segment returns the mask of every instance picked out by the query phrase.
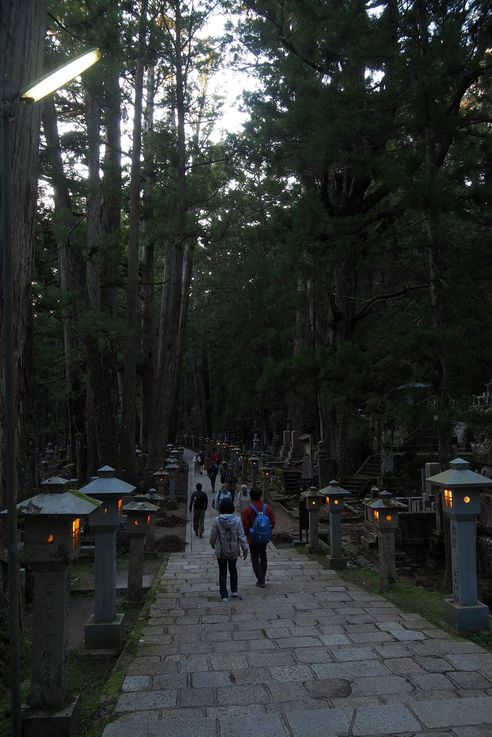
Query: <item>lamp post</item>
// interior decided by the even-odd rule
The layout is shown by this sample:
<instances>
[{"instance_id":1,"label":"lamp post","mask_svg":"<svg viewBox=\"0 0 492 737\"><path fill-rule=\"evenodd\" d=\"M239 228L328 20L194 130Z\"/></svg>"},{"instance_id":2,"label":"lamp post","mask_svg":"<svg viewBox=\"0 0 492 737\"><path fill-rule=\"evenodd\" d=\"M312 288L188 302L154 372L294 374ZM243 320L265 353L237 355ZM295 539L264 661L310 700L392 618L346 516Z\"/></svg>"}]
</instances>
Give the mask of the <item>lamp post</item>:
<instances>
[{"instance_id":1,"label":"lamp post","mask_svg":"<svg viewBox=\"0 0 492 737\"><path fill-rule=\"evenodd\" d=\"M262 468L263 486L263 498L266 502L267 492L269 489L270 480L274 471L273 467L269 466L265 466Z\"/></svg>"},{"instance_id":2,"label":"lamp post","mask_svg":"<svg viewBox=\"0 0 492 737\"><path fill-rule=\"evenodd\" d=\"M492 486L492 481L484 476L470 470L470 464L462 459L458 458L450 462L449 470L427 478L430 483L442 488L443 492L443 511L450 519L450 527L452 570L453 598L444 601L443 617L446 622L459 632L489 630L489 608L477 599L476 538L476 519L480 511L480 489Z\"/></svg>"},{"instance_id":3,"label":"lamp post","mask_svg":"<svg viewBox=\"0 0 492 737\"><path fill-rule=\"evenodd\" d=\"M253 455L248 459L251 466L252 478L252 487L255 488L256 486L256 481L259 464L259 460L260 460L257 456Z\"/></svg>"},{"instance_id":4,"label":"lamp post","mask_svg":"<svg viewBox=\"0 0 492 737\"><path fill-rule=\"evenodd\" d=\"M169 474L169 498L170 502L175 502L176 494L176 479L177 473L179 469L179 465L173 461L175 459L171 459L172 462L170 462L166 465L165 469Z\"/></svg>"},{"instance_id":5,"label":"lamp post","mask_svg":"<svg viewBox=\"0 0 492 737\"><path fill-rule=\"evenodd\" d=\"M309 487L311 488L301 494L301 497L305 499L307 508L309 514L310 542L308 548L310 552L319 552L320 549L318 533L319 521L319 512L322 505L325 501L325 495L315 487Z\"/></svg>"},{"instance_id":6,"label":"lamp post","mask_svg":"<svg viewBox=\"0 0 492 737\"><path fill-rule=\"evenodd\" d=\"M384 591L390 588L396 581L395 538L396 531L398 528L398 512L407 509L406 505L392 498L391 494L386 491L381 491L377 499L366 504L371 513L372 519L378 530L379 562L380 584L380 590Z\"/></svg>"},{"instance_id":7,"label":"lamp post","mask_svg":"<svg viewBox=\"0 0 492 737\"><path fill-rule=\"evenodd\" d=\"M143 592L143 576L145 543L146 537L152 525L152 519L158 511L158 507L148 502L131 502L124 507L128 522L127 533L129 540L129 555L128 570L127 593L127 601L132 602L137 602L141 600Z\"/></svg>"},{"instance_id":8,"label":"lamp post","mask_svg":"<svg viewBox=\"0 0 492 737\"><path fill-rule=\"evenodd\" d=\"M88 650L107 650L115 652L121 650L124 640L126 626L124 614L116 614L116 534L120 522L123 497L131 496L136 487L117 478L115 469L108 465L98 469L98 476L81 489L84 494L104 502L102 506L92 515L89 525L95 536L95 581L94 614L90 616L86 624L84 633L85 645Z\"/></svg>"},{"instance_id":9,"label":"lamp post","mask_svg":"<svg viewBox=\"0 0 492 737\"><path fill-rule=\"evenodd\" d=\"M3 318L3 354L4 388L3 432L5 440L5 491L7 502L7 528L10 652L12 737L20 737L21 730L19 631L19 604L17 521L16 454L14 388L13 291L12 247L11 234L10 122L15 116L15 106L19 99L25 102L35 102L68 83L100 59L99 49L93 49L38 80L22 91L7 96L6 80L0 80L0 166L2 226Z\"/></svg>"},{"instance_id":10,"label":"lamp post","mask_svg":"<svg viewBox=\"0 0 492 737\"><path fill-rule=\"evenodd\" d=\"M325 501L330 513L330 553L329 564L331 569L345 569L348 561L343 557L342 552L341 519L341 514L345 506L345 499L351 496L350 492L342 488L336 480L332 480L327 487L321 490L325 497Z\"/></svg>"}]
</instances>

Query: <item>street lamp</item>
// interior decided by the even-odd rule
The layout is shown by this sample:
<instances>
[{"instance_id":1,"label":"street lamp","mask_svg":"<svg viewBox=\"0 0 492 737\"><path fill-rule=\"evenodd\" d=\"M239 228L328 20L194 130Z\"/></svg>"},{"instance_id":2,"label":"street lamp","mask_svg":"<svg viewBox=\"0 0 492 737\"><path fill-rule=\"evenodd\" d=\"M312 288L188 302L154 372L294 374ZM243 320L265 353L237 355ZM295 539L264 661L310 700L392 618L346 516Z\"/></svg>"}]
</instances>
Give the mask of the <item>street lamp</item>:
<instances>
[{"instance_id":1,"label":"street lamp","mask_svg":"<svg viewBox=\"0 0 492 737\"><path fill-rule=\"evenodd\" d=\"M17 498L16 477L16 459L14 390L13 299L13 282L11 224L10 133L10 121L15 115L15 104L19 98L25 102L36 102L76 77L100 59L99 49L93 49L38 80L25 89L7 97L4 87L0 92L0 165L2 228L3 318L4 415L3 420L5 443L5 490L7 501L7 527L10 653L11 659L11 704L13 737L20 737L21 731L20 674L19 635L17 522L16 507Z\"/></svg>"}]
</instances>

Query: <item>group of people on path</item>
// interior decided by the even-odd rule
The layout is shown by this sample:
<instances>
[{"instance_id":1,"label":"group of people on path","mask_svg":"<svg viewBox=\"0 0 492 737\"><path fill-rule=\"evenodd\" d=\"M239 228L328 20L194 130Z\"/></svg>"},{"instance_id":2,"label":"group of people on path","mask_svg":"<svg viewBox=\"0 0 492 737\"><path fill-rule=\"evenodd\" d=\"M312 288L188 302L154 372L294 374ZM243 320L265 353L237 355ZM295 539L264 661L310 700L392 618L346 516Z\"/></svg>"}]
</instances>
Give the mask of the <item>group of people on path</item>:
<instances>
[{"instance_id":1,"label":"group of people on path","mask_svg":"<svg viewBox=\"0 0 492 737\"><path fill-rule=\"evenodd\" d=\"M229 575L232 599L240 598L238 592L238 582L237 561L241 554L244 560L250 554L252 566L256 579L256 586L264 588L268 564L267 557L267 546L276 523L275 515L270 505L263 502L261 489L252 488L250 491L244 483L236 493L236 481L228 480L215 495L212 504L218 514L213 523L210 533L210 544L214 551L218 562L220 597L224 602L228 602L227 572ZM193 528L196 536L203 537L205 512L208 507L208 495L203 490L202 483L196 483L196 489L191 496L189 508L193 513Z\"/></svg>"},{"instance_id":2,"label":"group of people on path","mask_svg":"<svg viewBox=\"0 0 492 737\"><path fill-rule=\"evenodd\" d=\"M222 460L222 456L215 450L208 458L202 451L198 451L193 457L194 471L195 476L198 475L207 474L210 480L213 492L215 493L215 486L217 477L219 477L221 484L230 483L237 484L237 478L235 478L234 470L229 466L227 462Z\"/></svg>"}]
</instances>

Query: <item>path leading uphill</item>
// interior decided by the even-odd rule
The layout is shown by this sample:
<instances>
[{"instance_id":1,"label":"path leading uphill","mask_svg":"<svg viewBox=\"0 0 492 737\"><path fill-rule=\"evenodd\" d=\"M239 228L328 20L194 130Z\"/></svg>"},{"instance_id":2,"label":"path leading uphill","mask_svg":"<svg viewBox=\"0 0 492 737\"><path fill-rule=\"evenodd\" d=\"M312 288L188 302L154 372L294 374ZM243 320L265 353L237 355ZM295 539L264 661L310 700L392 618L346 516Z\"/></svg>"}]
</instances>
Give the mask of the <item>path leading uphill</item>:
<instances>
[{"instance_id":1,"label":"path leading uphill","mask_svg":"<svg viewBox=\"0 0 492 737\"><path fill-rule=\"evenodd\" d=\"M203 540L195 537L188 523L186 553L172 554L162 580L163 592L157 594L135 660L129 668L113 721L104 731L104 737L367 737L395 735L417 737L492 737L492 655L472 643L452 638L417 615L404 613L383 599L344 582L333 573L291 550L270 550L266 589L256 589L249 561L239 561L239 590L243 600L224 603L219 599L217 565L207 539L215 511L209 508ZM211 490L206 476L194 477L190 466L190 491L200 479L206 489Z\"/></svg>"}]
</instances>

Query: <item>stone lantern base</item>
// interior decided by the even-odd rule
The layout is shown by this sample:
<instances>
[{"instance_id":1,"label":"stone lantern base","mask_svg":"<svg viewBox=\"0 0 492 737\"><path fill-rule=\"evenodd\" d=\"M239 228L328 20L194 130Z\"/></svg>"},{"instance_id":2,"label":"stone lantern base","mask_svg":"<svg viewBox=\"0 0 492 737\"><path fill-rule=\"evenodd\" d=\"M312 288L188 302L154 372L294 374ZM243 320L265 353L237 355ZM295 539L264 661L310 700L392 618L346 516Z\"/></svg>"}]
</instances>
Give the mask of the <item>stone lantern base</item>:
<instances>
[{"instance_id":1,"label":"stone lantern base","mask_svg":"<svg viewBox=\"0 0 492 737\"><path fill-rule=\"evenodd\" d=\"M23 737L73 737L79 733L80 723L80 697L78 694L70 704L56 711L52 711L46 712L39 710L27 708L22 712L22 733Z\"/></svg>"},{"instance_id":2,"label":"stone lantern base","mask_svg":"<svg viewBox=\"0 0 492 737\"><path fill-rule=\"evenodd\" d=\"M462 606L456 603L451 599L443 601L443 620L459 633L475 631L489 631L489 608L484 604L478 601L475 605Z\"/></svg>"},{"instance_id":3,"label":"stone lantern base","mask_svg":"<svg viewBox=\"0 0 492 737\"><path fill-rule=\"evenodd\" d=\"M333 570L342 570L346 569L347 565L347 559L343 557L328 556L328 561L329 567Z\"/></svg>"},{"instance_id":4,"label":"stone lantern base","mask_svg":"<svg viewBox=\"0 0 492 737\"><path fill-rule=\"evenodd\" d=\"M96 622L93 615L90 616L85 625L84 638L86 649L90 651L105 651L112 654L120 652L124 645L126 633L126 627L125 614L117 614L112 622Z\"/></svg>"}]
</instances>

